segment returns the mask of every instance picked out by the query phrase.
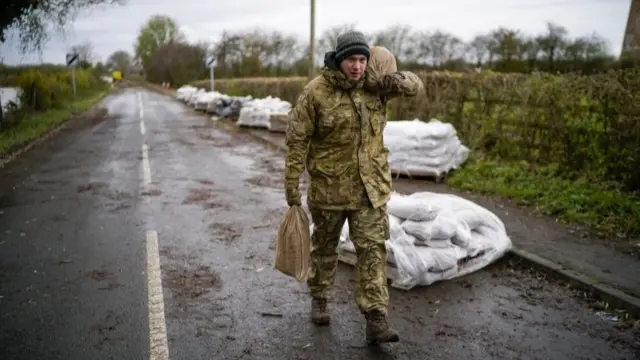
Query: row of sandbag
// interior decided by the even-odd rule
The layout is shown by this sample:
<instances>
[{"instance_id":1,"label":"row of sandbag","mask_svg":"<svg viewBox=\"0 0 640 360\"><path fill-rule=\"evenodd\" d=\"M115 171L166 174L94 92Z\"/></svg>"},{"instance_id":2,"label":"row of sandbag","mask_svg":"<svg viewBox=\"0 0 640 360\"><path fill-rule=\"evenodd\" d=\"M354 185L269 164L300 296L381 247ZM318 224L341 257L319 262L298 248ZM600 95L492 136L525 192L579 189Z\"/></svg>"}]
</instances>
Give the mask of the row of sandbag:
<instances>
[{"instance_id":1,"label":"row of sandbag","mask_svg":"<svg viewBox=\"0 0 640 360\"><path fill-rule=\"evenodd\" d=\"M408 290L416 286L426 286L438 281L452 279L481 269L494 262L511 249L512 243L501 220L487 209L457 195L426 192L418 192L407 196L393 192L388 205L390 237L386 242L389 255L388 260L397 270L392 287ZM344 224L339 249L355 253L355 248L350 238L348 222Z\"/></svg>"},{"instance_id":2,"label":"row of sandbag","mask_svg":"<svg viewBox=\"0 0 640 360\"><path fill-rule=\"evenodd\" d=\"M384 142L389 151L389 162L391 170L394 174L440 177L461 166L468 158L469 150L458 138L456 129L449 123L445 123L435 119L427 122L416 119L412 120L388 121L384 131ZM287 119L291 103L270 96L262 99L254 99L250 96L244 97L233 97L216 92L210 92L190 86L184 86L177 90L177 98L198 110L205 111L220 117L238 117L237 125L275 130L284 126L281 122L275 119Z\"/></svg>"},{"instance_id":3,"label":"row of sandbag","mask_svg":"<svg viewBox=\"0 0 640 360\"><path fill-rule=\"evenodd\" d=\"M270 96L266 98L255 99L250 96L242 97L236 97L227 95L215 91L211 92L191 86L187 85L178 89L176 97L195 109L200 111L204 111L222 118L238 118L237 125L242 126L270 129L272 125L271 120L271 115L287 115L291 107L291 103Z\"/></svg>"},{"instance_id":4,"label":"row of sandbag","mask_svg":"<svg viewBox=\"0 0 640 360\"><path fill-rule=\"evenodd\" d=\"M214 91L210 93L204 89L200 89L187 85L178 89L176 95L177 99L187 104L198 111L203 111L222 118L238 117L243 106L252 100L252 96L242 97L237 97L231 96Z\"/></svg>"}]
</instances>

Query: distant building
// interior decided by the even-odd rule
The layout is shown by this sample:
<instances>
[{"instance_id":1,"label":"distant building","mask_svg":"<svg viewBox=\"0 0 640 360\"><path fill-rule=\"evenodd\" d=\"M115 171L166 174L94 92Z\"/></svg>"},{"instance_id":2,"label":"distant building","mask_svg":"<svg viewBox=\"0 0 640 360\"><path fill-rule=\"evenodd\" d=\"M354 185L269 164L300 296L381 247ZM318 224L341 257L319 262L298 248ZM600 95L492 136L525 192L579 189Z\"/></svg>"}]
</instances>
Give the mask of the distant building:
<instances>
[{"instance_id":1,"label":"distant building","mask_svg":"<svg viewBox=\"0 0 640 360\"><path fill-rule=\"evenodd\" d=\"M632 0L630 8L622 46L622 51L621 56L627 55L640 56L640 0Z\"/></svg>"}]
</instances>

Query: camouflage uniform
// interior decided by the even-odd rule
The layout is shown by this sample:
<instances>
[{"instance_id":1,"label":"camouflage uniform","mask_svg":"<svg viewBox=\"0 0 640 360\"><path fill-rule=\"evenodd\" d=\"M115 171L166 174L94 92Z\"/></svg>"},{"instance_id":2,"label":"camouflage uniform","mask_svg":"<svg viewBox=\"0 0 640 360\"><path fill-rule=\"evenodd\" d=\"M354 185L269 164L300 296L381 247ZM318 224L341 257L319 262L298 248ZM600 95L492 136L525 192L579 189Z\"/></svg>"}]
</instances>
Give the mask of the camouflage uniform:
<instances>
[{"instance_id":1,"label":"camouflage uniform","mask_svg":"<svg viewBox=\"0 0 640 360\"><path fill-rule=\"evenodd\" d=\"M324 69L322 74L307 85L295 105L286 134L288 150L285 173L286 189L290 197L298 197L299 178L306 166L311 178L308 194L308 203L315 226L314 235L314 263L315 273L309 281L312 294L323 295L332 280L336 262L335 249L344 221L348 219L351 227L351 236L359 254L366 254L362 260L376 262L385 255L384 240L388 239L388 218L386 212L386 204L390 197L392 181L388 159L388 149L384 146L382 133L386 124L386 100L398 95L415 95L421 83L412 73L398 73L385 76L387 84L384 98L364 91L362 87L363 81L351 81L339 71ZM386 290L375 290L371 285L359 283L361 296L357 295L362 312L374 308L386 308L387 300ZM386 288L386 274L372 270L362 272L365 268L363 264L359 269L361 280ZM365 294L363 287L370 288L373 298ZM385 282L381 281L377 277L383 277ZM325 270L327 274L317 274ZM360 227L358 223L368 225Z\"/></svg>"},{"instance_id":2,"label":"camouflage uniform","mask_svg":"<svg viewBox=\"0 0 640 360\"><path fill-rule=\"evenodd\" d=\"M386 254L385 240L390 236L386 204L390 197L392 180L388 159L388 151L383 142L383 131L386 124L386 102L393 97L402 95L415 96L423 84L414 74L407 72L399 72L381 77L379 93L364 91L365 76L356 81L347 78L341 71L325 68L322 74L310 82L303 90L292 110L286 133L286 143L288 147L285 170L285 189L289 203L299 203L299 179L306 167L311 179L308 190L308 204L314 225L311 256L312 270L308 285L314 304L314 309L320 309L313 320L319 323L329 323L325 309L327 296L334 280L337 264L337 245L345 220L349 221L350 237L355 247L358 260L356 272L356 301L361 312L366 315L374 311L386 316L388 301Z\"/></svg>"}]
</instances>

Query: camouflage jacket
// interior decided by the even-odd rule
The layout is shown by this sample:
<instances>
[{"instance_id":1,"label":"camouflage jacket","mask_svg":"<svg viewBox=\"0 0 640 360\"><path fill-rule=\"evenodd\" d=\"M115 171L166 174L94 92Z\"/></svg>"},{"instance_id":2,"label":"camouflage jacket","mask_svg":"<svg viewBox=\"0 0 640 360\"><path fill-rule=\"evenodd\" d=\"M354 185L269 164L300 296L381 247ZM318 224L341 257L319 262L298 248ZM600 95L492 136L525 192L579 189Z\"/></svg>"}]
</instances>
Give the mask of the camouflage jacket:
<instances>
[{"instance_id":1,"label":"camouflage jacket","mask_svg":"<svg viewBox=\"0 0 640 360\"><path fill-rule=\"evenodd\" d=\"M286 133L287 154L285 168L285 191L297 194L300 177L306 167L311 179L308 191L308 204L317 208L350 210L371 206L376 208L387 203L390 196L392 179L388 162L388 149L384 146L383 133L386 123L386 101L396 96L415 96L422 86L421 81L412 73L402 72L386 75L380 82L385 87L376 93L365 91L363 86L365 78L355 81L349 79L338 70L324 69L322 74L306 85L292 110Z\"/></svg>"}]
</instances>

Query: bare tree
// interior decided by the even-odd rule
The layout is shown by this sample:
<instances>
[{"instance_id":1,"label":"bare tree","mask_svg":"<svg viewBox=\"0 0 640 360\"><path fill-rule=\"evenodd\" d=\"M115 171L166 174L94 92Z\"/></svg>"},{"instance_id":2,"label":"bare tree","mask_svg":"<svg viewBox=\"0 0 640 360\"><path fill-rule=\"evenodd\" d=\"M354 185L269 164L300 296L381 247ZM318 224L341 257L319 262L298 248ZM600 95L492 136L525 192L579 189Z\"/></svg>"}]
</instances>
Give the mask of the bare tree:
<instances>
[{"instance_id":1,"label":"bare tree","mask_svg":"<svg viewBox=\"0 0 640 360\"><path fill-rule=\"evenodd\" d=\"M394 54L399 61L405 61L413 55L410 38L412 32L411 27L404 25L393 25L372 35L373 44L386 47L388 49Z\"/></svg>"},{"instance_id":2,"label":"bare tree","mask_svg":"<svg viewBox=\"0 0 640 360\"><path fill-rule=\"evenodd\" d=\"M468 51L473 61L475 62L476 66L481 67L486 62L484 61L489 61L489 52L490 36L485 34L481 34L475 36L469 43L467 46Z\"/></svg>"},{"instance_id":3,"label":"bare tree","mask_svg":"<svg viewBox=\"0 0 640 360\"><path fill-rule=\"evenodd\" d=\"M72 46L70 51L78 54L78 58L80 67L84 68L88 68L92 66L92 65L95 60L95 56L92 43L89 40L81 44Z\"/></svg>"},{"instance_id":4,"label":"bare tree","mask_svg":"<svg viewBox=\"0 0 640 360\"><path fill-rule=\"evenodd\" d=\"M120 50L111 54L108 59L106 65L110 70L117 70L121 72L125 76L129 75L133 67L133 62L132 57L130 53L124 50Z\"/></svg>"},{"instance_id":5,"label":"bare tree","mask_svg":"<svg viewBox=\"0 0 640 360\"><path fill-rule=\"evenodd\" d=\"M552 68L554 60L562 56L562 52L566 44L568 31L565 27L549 22L547 24L547 31L545 34L539 35L536 39L541 51L546 59L550 68Z\"/></svg>"}]
</instances>

